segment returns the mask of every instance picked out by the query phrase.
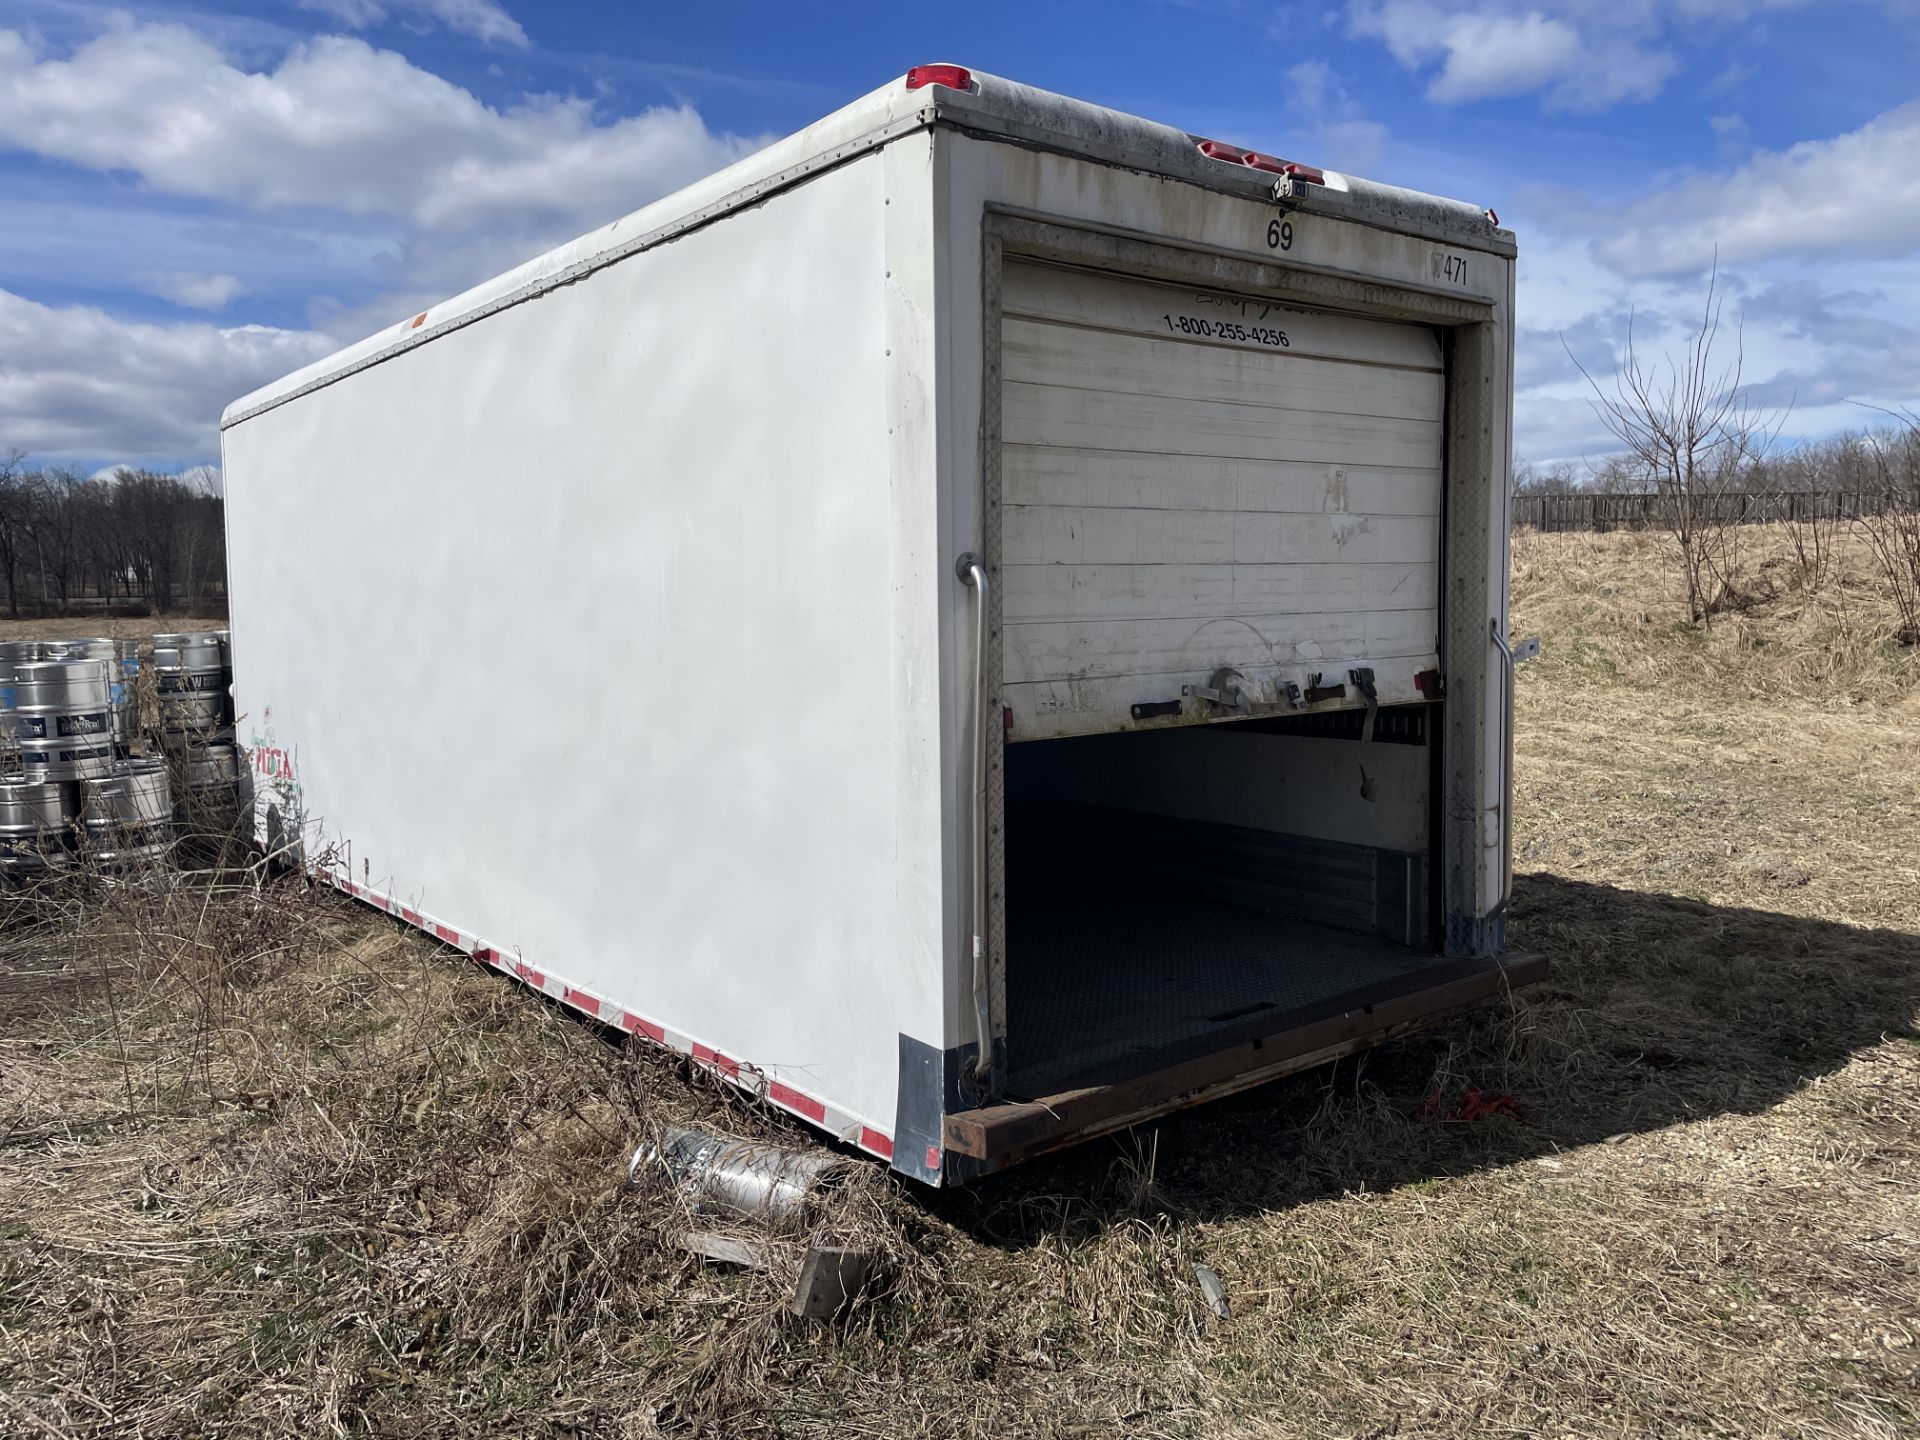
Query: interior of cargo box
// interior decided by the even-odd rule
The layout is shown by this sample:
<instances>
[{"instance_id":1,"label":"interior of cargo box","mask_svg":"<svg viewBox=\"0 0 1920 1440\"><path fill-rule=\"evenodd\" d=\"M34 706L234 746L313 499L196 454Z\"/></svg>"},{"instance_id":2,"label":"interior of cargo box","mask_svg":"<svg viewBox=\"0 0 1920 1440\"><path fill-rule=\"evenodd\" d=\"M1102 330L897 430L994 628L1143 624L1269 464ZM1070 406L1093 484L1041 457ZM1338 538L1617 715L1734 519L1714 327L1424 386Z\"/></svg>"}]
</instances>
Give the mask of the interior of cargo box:
<instances>
[{"instance_id":1,"label":"interior of cargo box","mask_svg":"<svg viewBox=\"0 0 1920 1440\"><path fill-rule=\"evenodd\" d=\"M1445 966L1434 951L1428 861L1437 706L1407 706L1249 720L1016 743L1006 750L1004 816L1007 1090L1018 1099L1111 1083L1416 990L1426 970Z\"/></svg>"}]
</instances>

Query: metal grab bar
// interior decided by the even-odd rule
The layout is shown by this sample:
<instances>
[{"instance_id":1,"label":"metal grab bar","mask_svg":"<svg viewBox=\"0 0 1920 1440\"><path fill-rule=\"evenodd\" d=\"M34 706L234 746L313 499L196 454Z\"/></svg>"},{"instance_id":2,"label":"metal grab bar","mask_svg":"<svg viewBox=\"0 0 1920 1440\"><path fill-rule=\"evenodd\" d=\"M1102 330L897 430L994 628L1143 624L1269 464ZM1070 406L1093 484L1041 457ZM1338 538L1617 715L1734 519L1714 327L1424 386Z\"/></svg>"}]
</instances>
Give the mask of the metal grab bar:
<instances>
[{"instance_id":1,"label":"metal grab bar","mask_svg":"<svg viewBox=\"0 0 1920 1440\"><path fill-rule=\"evenodd\" d=\"M975 593L971 733L972 743L970 784L972 809L971 883L971 947L977 1049L975 1079L992 1075L992 1044L987 946L988 912L986 888L987 774L987 629L989 621L990 582L980 555L968 550L956 559L956 576Z\"/></svg>"},{"instance_id":2,"label":"metal grab bar","mask_svg":"<svg viewBox=\"0 0 1920 1440\"><path fill-rule=\"evenodd\" d=\"M1502 655L1504 674L1503 739L1504 773L1501 779L1502 871L1503 877L1501 899L1488 914L1488 920L1504 914L1511 900L1513 881L1512 826L1513 772L1513 753L1515 718L1516 663L1514 653L1503 633L1500 617L1491 620L1491 639Z\"/></svg>"}]
</instances>

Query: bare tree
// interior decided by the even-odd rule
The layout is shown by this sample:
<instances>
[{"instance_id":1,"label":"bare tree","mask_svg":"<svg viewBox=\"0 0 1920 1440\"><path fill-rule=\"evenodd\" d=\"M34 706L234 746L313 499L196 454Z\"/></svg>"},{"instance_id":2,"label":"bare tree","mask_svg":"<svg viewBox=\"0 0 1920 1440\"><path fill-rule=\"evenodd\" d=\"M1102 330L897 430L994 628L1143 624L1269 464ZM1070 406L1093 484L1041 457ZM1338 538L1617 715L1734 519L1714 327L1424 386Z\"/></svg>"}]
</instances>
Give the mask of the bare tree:
<instances>
[{"instance_id":1,"label":"bare tree","mask_svg":"<svg viewBox=\"0 0 1920 1440\"><path fill-rule=\"evenodd\" d=\"M87 481L69 469L55 468L39 471L31 486L32 504L31 513L36 555L40 570L43 607L49 599L49 584L62 614L68 612L80 562L79 529L83 513L76 500Z\"/></svg>"},{"instance_id":2,"label":"bare tree","mask_svg":"<svg viewBox=\"0 0 1920 1440\"><path fill-rule=\"evenodd\" d=\"M112 502L111 483L94 483L84 487L72 497L77 513L77 532L83 589L89 580L102 600L112 602L117 585L126 598L132 598L123 541Z\"/></svg>"},{"instance_id":3,"label":"bare tree","mask_svg":"<svg viewBox=\"0 0 1920 1440\"><path fill-rule=\"evenodd\" d=\"M1590 487L1599 493L1610 495L1630 495L1643 492L1646 488L1646 482L1638 467L1622 456L1614 455L1605 458L1592 472Z\"/></svg>"},{"instance_id":4,"label":"bare tree","mask_svg":"<svg viewBox=\"0 0 1920 1440\"><path fill-rule=\"evenodd\" d=\"M0 577L5 581L9 613L20 617L24 579L28 603L37 602L40 612L66 611L91 592L106 602L139 598L164 611L183 601L195 605L223 591L225 583L223 499L201 479L123 469L107 479L94 480L62 467L29 468L21 451L0 452Z\"/></svg>"},{"instance_id":5,"label":"bare tree","mask_svg":"<svg viewBox=\"0 0 1920 1440\"><path fill-rule=\"evenodd\" d=\"M1625 353L1610 387L1603 387L1568 350L1593 390L1598 418L1622 448L1621 466L1657 497L1656 514L1673 542L1685 585L1690 620L1708 624L1715 613L1738 602L1746 483L1772 443L1785 416L1768 423L1741 392L1743 353L1736 327L1733 358L1723 364L1716 355L1722 325L1716 266L1709 278L1699 325L1690 332L1681 357L1649 365L1640 356L1630 320Z\"/></svg>"},{"instance_id":6,"label":"bare tree","mask_svg":"<svg viewBox=\"0 0 1920 1440\"><path fill-rule=\"evenodd\" d=\"M1516 465L1514 471L1514 494L1562 495L1578 493L1582 488L1578 467L1569 461L1562 460L1543 466L1523 461Z\"/></svg>"},{"instance_id":7,"label":"bare tree","mask_svg":"<svg viewBox=\"0 0 1920 1440\"><path fill-rule=\"evenodd\" d=\"M24 452L16 449L0 457L0 570L4 573L10 617L19 618L18 580L24 539L27 533L28 501Z\"/></svg>"},{"instance_id":8,"label":"bare tree","mask_svg":"<svg viewBox=\"0 0 1920 1440\"><path fill-rule=\"evenodd\" d=\"M1791 454L1777 459L1766 468L1778 501L1776 512L1784 522L1799 571L1802 588L1809 593L1819 592L1833 575L1840 524L1840 507L1822 484L1832 450L1830 445L1804 445Z\"/></svg>"},{"instance_id":9,"label":"bare tree","mask_svg":"<svg viewBox=\"0 0 1920 1440\"><path fill-rule=\"evenodd\" d=\"M1902 428L1867 438L1880 492L1853 522L1875 558L1901 621L1895 639L1906 645L1920 644L1920 416L1910 411L1892 412Z\"/></svg>"}]
</instances>

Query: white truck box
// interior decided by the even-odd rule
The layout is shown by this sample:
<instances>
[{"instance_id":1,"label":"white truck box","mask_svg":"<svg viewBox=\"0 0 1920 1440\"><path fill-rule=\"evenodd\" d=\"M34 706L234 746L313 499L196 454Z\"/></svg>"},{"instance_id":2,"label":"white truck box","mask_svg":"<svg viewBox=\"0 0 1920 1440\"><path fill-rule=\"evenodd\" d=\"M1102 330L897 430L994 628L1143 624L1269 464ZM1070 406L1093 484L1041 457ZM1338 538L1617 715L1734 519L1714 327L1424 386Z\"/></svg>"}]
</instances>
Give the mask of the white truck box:
<instances>
[{"instance_id":1,"label":"white truck box","mask_svg":"<svg viewBox=\"0 0 1920 1440\"><path fill-rule=\"evenodd\" d=\"M923 67L729 169L234 403L222 420L236 690L260 836L328 881L594 1017L678 1049L923 1182L951 1182L1357 1049L1539 975L1537 959L1505 955L1511 670L1505 640L1514 241L1485 210L1287 163L955 66Z\"/></svg>"}]
</instances>

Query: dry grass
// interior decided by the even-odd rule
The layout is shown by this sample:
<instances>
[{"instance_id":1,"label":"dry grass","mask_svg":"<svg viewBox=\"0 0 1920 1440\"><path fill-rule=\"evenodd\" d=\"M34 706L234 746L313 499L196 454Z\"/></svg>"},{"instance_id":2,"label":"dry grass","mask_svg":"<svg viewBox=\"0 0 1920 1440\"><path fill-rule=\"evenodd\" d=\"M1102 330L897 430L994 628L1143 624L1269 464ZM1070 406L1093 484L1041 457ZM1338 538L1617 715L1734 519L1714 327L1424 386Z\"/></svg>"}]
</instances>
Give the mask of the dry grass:
<instances>
[{"instance_id":1,"label":"dry grass","mask_svg":"<svg viewBox=\"0 0 1920 1440\"><path fill-rule=\"evenodd\" d=\"M1698 637L1674 624L1655 558L1639 537L1547 536L1521 545L1515 627L1545 632L1548 657L1523 675L1516 943L1551 953L1556 978L1512 1007L943 1196L905 1191L866 1164L839 1191L828 1227L888 1252L881 1290L835 1327L790 1322L778 1310L782 1278L701 1266L670 1244L685 1219L669 1194L624 1192L620 1164L637 1139L668 1118L776 1137L795 1133L658 1055L620 1050L545 1004L370 914L300 888L95 896L83 912L17 911L0 932L0 1431L96 1435L1657 1435L1897 1436L1920 1427L1920 884L1919 708L1908 657L1881 644L1865 591L1805 602L1786 587ZM1516 1096L1523 1117L1460 1122L1451 1101L1468 1085ZM1215 1320L1191 1276L1197 1261L1225 1277L1236 1313Z\"/></svg>"},{"instance_id":2,"label":"dry grass","mask_svg":"<svg viewBox=\"0 0 1920 1440\"><path fill-rule=\"evenodd\" d=\"M42 638L149 637L156 633L226 629L228 624L226 617L168 612L144 617L89 612L81 614L17 621L0 620L0 638Z\"/></svg>"},{"instance_id":3,"label":"dry grass","mask_svg":"<svg viewBox=\"0 0 1920 1440\"><path fill-rule=\"evenodd\" d=\"M1809 592L1785 525L1741 527L1744 584L1735 604L1701 627L1689 625L1671 539L1659 532L1516 534L1513 561L1514 625L1539 629L1551 642L1535 674L1572 682L1661 690L1720 703L1732 698L1817 700L1835 709L1866 702L1913 702L1920 677L1920 652L1891 642L1902 622L1862 538L1845 528L1836 533L1833 577Z\"/></svg>"}]
</instances>

